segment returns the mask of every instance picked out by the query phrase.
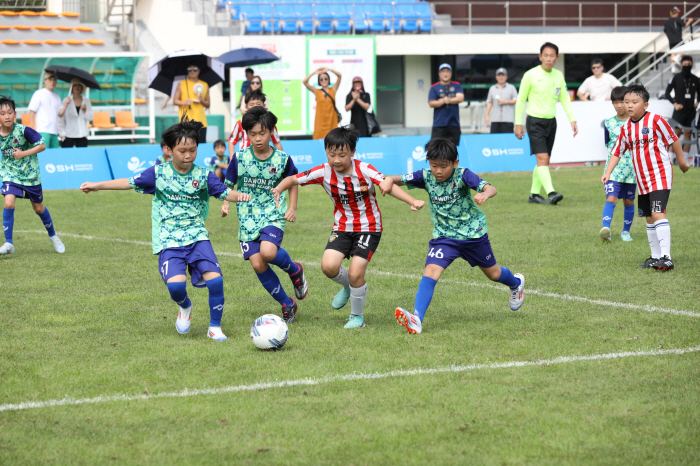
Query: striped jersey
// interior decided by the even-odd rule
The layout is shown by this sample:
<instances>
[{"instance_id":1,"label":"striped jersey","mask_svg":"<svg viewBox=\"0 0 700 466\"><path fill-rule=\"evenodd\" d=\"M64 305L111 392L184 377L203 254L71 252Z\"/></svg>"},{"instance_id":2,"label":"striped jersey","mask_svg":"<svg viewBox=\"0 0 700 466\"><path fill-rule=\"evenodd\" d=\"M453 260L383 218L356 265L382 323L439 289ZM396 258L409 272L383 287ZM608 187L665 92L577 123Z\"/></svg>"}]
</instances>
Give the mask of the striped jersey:
<instances>
[{"instance_id":1,"label":"striped jersey","mask_svg":"<svg viewBox=\"0 0 700 466\"><path fill-rule=\"evenodd\" d=\"M299 185L317 184L322 185L334 203L334 222L333 231L354 232L382 232L381 214L376 200L375 187L385 179L384 175L377 170L370 164L353 159L352 173L347 175L340 174L327 163L313 168L297 175Z\"/></svg>"},{"instance_id":2,"label":"striped jersey","mask_svg":"<svg viewBox=\"0 0 700 466\"><path fill-rule=\"evenodd\" d=\"M247 148L251 145L251 141L248 138L247 134L242 127L241 120L238 120L235 125L228 139L234 148L239 141L240 143L239 152ZM271 140L274 145L280 142L279 135L276 126L271 133Z\"/></svg>"},{"instance_id":3,"label":"striped jersey","mask_svg":"<svg viewBox=\"0 0 700 466\"><path fill-rule=\"evenodd\" d=\"M636 122L630 120L622 128L611 155L619 158L625 151L629 150L632 156L639 194L644 195L653 191L671 189L672 183L672 166L670 156L667 148L678 139L676 135L666 120L662 117L653 113L647 112Z\"/></svg>"}]
</instances>

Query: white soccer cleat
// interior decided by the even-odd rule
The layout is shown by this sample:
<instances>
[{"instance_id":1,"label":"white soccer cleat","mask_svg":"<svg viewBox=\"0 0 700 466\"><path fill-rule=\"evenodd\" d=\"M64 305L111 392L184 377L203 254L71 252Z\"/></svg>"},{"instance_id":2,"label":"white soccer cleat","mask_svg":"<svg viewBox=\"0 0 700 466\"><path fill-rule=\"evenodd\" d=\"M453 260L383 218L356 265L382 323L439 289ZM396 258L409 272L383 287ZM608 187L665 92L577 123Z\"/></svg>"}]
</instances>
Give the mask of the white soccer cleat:
<instances>
[{"instance_id":1,"label":"white soccer cleat","mask_svg":"<svg viewBox=\"0 0 700 466\"><path fill-rule=\"evenodd\" d=\"M601 239L605 242L611 242L611 231L609 227L602 227L599 233Z\"/></svg>"},{"instance_id":2,"label":"white soccer cleat","mask_svg":"<svg viewBox=\"0 0 700 466\"><path fill-rule=\"evenodd\" d=\"M524 277L521 273L517 273L513 275L521 281L520 285L515 289L511 289L509 302L511 311L516 311L520 309L524 300Z\"/></svg>"},{"instance_id":3,"label":"white soccer cleat","mask_svg":"<svg viewBox=\"0 0 700 466\"><path fill-rule=\"evenodd\" d=\"M209 327L208 332L208 337L216 341L226 341L227 337L222 333L221 327Z\"/></svg>"},{"instance_id":4,"label":"white soccer cleat","mask_svg":"<svg viewBox=\"0 0 700 466\"><path fill-rule=\"evenodd\" d=\"M395 315L397 320L400 325L404 326L409 334L421 334L422 330L422 324L419 318L413 314L409 313L402 308L398 307L395 311Z\"/></svg>"},{"instance_id":5,"label":"white soccer cleat","mask_svg":"<svg viewBox=\"0 0 700 466\"><path fill-rule=\"evenodd\" d=\"M52 243L54 248L57 253L64 253L65 251L65 246L58 236L57 234L49 238Z\"/></svg>"},{"instance_id":6,"label":"white soccer cleat","mask_svg":"<svg viewBox=\"0 0 700 466\"><path fill-rule=\"evenodd\" d=\"M6 242L0 248L0 255L4 255L13 254L15 251L14 245L12 243Z\"/></svg>"},{"instance_id":7,"label":"white soccer cleat","mask_svg":"<svg viewBox=\"0 0 700 466\"><path fill-rule=\"evenodd\" d=\"M185 308L180 307L178 315L176 322L176 328L179 334L185 334L189 332L190 328L190 322L191 316L192 306Z\"/></svg>"}]
</instances>

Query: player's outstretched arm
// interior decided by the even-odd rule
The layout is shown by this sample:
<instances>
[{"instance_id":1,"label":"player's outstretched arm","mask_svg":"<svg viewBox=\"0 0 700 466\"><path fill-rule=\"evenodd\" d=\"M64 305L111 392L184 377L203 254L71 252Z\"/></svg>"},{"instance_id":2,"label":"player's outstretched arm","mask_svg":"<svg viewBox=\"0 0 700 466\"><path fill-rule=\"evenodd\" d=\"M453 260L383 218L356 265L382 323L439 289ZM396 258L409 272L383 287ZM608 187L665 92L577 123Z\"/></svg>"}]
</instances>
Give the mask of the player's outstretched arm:
<instances>
[{"instance_id":1,"label":"player's outstretched arm","mask_svg":"<svg viewBox=\"0 0 700 466\"><path fill-rule=\"evenodd\" d=\"M289 188L289 203L287 211L285 213L285 220L292 222L296 221L296 217L298 194L299 189L298 184Z\"/></svg>"},{"instance_id":2,"label":"player's outstretched arm","mask_svg":"<svg viewBox=\"0 0 700 466\"><path fill-rule=\"evenodd\" d=\"M132 189L131 184L130 186L128 178L122 178L113 180L98 182L88 182L84 183L80 186L80 190L87 194L92 191L109 190L128 190Z\"/></svg>"},{"instance_id":3,"label":"player's outstretched arm","mask_svg":"<svg viewBox=\"0 0 700 466\"><path fill-rule=\"evenodd\" d=\"M401 175L391 175L386 178L391 178L393 181L394 185L399 186L404 186L404 184L401 180Z\"/></svg>"},{"instance_id":4,"label":"player's outstretched arm","mask_svg":"<svg viewBox=\"0 0 700 466\"><path fill-rule=\"evenodd\" d=\"M620 159L620 158L613 155L612 157L611 155L609 162L608 161L608 166L604 174L601 178L601 180L602 184L606 184L608 182L613 171L617 165Z\"/></svg>"},{"instance_id":5,"label":"player's outstretched arm","mask_svg":"<svg viewBox=\"0 0 700 466\"><path fill-rule=\"evenodd\" d=\"M296 175L290 175L282 180L279 185L271 189L275 199L277 207L279 207L279 200L282 193L288 189L299 184Z\"/></svg>"},{"instance_id":6,"label":"player's outstretched arm","mask_svg":"<svg viewBox=\"0 0 700 466\"><path fill-rule=\"evenodd\" d=\"M36 154L46 149L45 144L40 144L36 146L24 151L19 150L18 148L14 148L14 152L13 155L16 160L20 159L24 157Z\"/></svg>"},{"instance_id":7,"label":"player's outstretched arm","mask_svg":"<svg viewBox=\"0 0 700 466\"><path fill-rule=\"evenodd\" d=\"M382 196L385 196L386 194L391 192L394 182L392 177L385 177L385 178L378 186L380 190Z\"/></svg>"},{"instance_id":8,"label":"player's outstretched arm","mask_svg":"<svg viewBox=\"0 0 700 466\"><path fill-rule=\"evenodd\" d=\"M246 202L250 201L251 197L250 194L237 192L238 191L231 190L225 199L227 201L236 203L241 202Z\"/></svg>"},{"instance_id":9,"label":"player's outstretched arm","mask_svg":"<svg viewBox=\"0 0 700 466\"><path fill-rule=\"evenodd\" d=\"M396 184L394 184L389 194L397 199L407 203L411 206L411 211L417 211L421 209L425 205L425 201L415 199L409 194Z\"/></svg>"},{"instance_id":10,"label":"player's outstretched arm","mask_svg":"<svg viewBox=\"0 0 700 466\"><path fill-rule=\"evenodd\" d=\"M486 184L481 193L477 193L473 198L476 204L479 206L483 205L488 199L494 197L497 193L497 189L490 184Z\"/></svg>"},{"instance_id":11,"label":"player's outstretched arm","mask_svg":"<svg viewBox=\"0 0 700 466\"><path fill-rule=\"evenodd\" d=\"M671 147L675 154L678 161L679 167L683 173L687 172L690 166L685 159L682 149L681 140L676 140L671 146Z\"/></svg>"}]
</instances>

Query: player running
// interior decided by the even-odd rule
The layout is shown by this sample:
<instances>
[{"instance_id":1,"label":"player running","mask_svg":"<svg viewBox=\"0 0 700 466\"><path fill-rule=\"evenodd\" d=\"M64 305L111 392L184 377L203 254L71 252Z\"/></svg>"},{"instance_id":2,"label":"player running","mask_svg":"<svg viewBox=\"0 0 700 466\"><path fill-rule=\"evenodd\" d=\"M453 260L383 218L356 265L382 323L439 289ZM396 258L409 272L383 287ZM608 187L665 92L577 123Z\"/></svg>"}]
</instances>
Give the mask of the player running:
<instances>
[{"instance_id":1,"label":"player running","mask_svg":"<svg viewBox=\"0 0 700 466\"><path fill-rule=\"evenodd\" d=\"M89 182L83 183L80 188L85 193L102 190L125 190L134 189L141 194L154 194L152 205L152 238L153 254L158 254L160 272L172 299L180 307L175 327L180 334L189 333L193 305L186 292L186 272L190 273L192 285L200 288L207 286L209 293L210 320L207 336L216 341L228 340L220 328L224 305L224 290L221 268L212 247L204 223L208 213L210 196L233 202L245 202L251 199L249 195L230 190L211 172L194 164L202 124L183 117L182 121L163 132L162 136L172 157L172 161L151 167L133 177L95 183Z\"/></svg>"},{"instance_id":2,"label":"player running","mask_svg":"<svg viewBox=\"0 0 700 466\"><path fill-rule=\"evenodd\" d=\"M40 176L40 169L37 154L46 148L43 137L32 128L16 123L15 101L5 96L0 96L0 174L2 181L1 193L4 197L3 222L3 228L6 242L0 247L0 255L14 254L13 233L15 205L16 198L28 198L34 210L41 220L46 229L55 251L59 253L65 253L65 247L55 231L53 222L48 209L43 204L43 193Z\"/></svg>"},{"instance_id":3,"label":"player running","mask_svg":"<svg viewBox=\"0 0 700 466\"><path fill-rule=\"evenodd\" d=\"M397 186L407 185L409 189L420 188L428 192L432 220L435 225L426 260L424 273L416 295L413 315L399 306L395 311L396 320L410 333L417 334L422 333L422 322L433 295L437 282L446 268L456 259L460 257L468 261L471 266L478 266L489 279L502 283L510 288L510 309L516 311L521 307L524 299L524 276L519 273L513 275L509 269L498 266L489 241L485 215L478 207L497 194L497 189L466 168L460 168L457 148L451 140L438 138L428 142L425 147L426 155L430 168L399 176L391 176ZM470 189L474 189L477 193L472 200Z\"/></svg>"},{"instance_id":4,"label":"player running","mask_svg":"<svg viewBox=\"0 0 700 466\"><path fill-rule=\"evenodd\" d=\"M235 146L240 142L239 151L242 151L250 147L251 143L247 136L247 134L244 130L242 124L242 119L239 119L235 124L228 140L229 154L233 155ZM255 107L265 107L266 95L259 91L254 91L245 95L247 109ZM271 131L271 140L275 148L282 152L283 149L276 126Z\"/></svg>"},{"instance_id":5,"label":"player running","mask_svg":"<svg viewBox=\"0 0 700 466\"><path fill-rule=\"evenodd\" d=\"M321 184L334 202L334 226L323 256L321 265L323 274L343 287L332 301L332 308L337 309L344 307L350 298L351 304L351 314L344 328L348 329L366 327L363 312L367 295L367 284L364 277L368 265L380 242L383 226L375 192L377 186L383 195L389 194L409 204L412 210L418 210L423 207L425 201L418 201L399 188L394 188L391 178L386 178L371 165L354 159L355 151L359 133L351 126L334 128L325 136L324 143L328 162L297 175L285 178L273 191L275 199L280 199L286 189L296 189L297 185ZM352 257L349 272L342 265L343 260Z\"/></svg>"},{"instance_id":6,"label":"player running","mask_svg":"<svg viewBox=\"0 0 700 466\"><path fill-rule=\"evenodd\" d=\"M640 84L628 86L625 101L630 120L623 126L614 148L605 173L601 178L603 184L607 183L625 151L631 152L639 194L638 205L647 221L647 232L651 255L639 268L652 268L665 271L673 270L674 264L671 258L671 235L669 223L665 213L672 185L672 165L667 147L671 146L677 158L680 169L684 173L688 171L689 165L684 158L680 142L667 121L661 116L648 112L649 92Z\"/></svg>"}]
</instances>

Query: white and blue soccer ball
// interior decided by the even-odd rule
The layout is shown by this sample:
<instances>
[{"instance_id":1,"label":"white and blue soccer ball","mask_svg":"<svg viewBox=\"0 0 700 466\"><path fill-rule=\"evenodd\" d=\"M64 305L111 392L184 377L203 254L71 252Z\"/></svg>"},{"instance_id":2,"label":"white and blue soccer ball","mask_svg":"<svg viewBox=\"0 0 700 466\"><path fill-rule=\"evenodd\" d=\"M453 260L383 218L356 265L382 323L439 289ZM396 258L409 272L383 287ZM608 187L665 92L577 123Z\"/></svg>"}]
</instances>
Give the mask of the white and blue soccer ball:
<instances>
[{"instance_id":1,"label":"white and blue soccer ball","mask_svg":"<svg viewBox=\"0 0 700 466\"><path fill-rule=\"evenodd\" d=\"M267 314L256 319L251 328L251 338L254 345L261 350L279 350L284 346L288 338L288 326L281 318L273 314Z\"/></svg>"}]
</instances>

